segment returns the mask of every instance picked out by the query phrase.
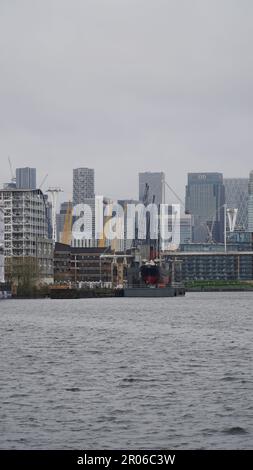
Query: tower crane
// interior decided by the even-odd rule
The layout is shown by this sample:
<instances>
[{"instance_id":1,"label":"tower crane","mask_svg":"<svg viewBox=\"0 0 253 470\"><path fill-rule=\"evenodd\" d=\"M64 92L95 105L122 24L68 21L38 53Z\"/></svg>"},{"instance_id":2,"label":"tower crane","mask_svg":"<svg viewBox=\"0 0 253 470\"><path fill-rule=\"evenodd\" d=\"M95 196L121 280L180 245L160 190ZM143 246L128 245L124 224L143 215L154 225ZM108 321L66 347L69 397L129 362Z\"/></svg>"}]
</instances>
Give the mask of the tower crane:
<instances>
[{"instance_id":1,"label":"tower crane","mask_svg":"<svg viewBox=\"0 0 253 470\"><path fill-rule=\"evenodd\" d=\"M15 183L16 181L16 177L15 177L13 169L12 164L10 157L11 156L8 156L8 160L11 174L11 179L12 183Z\"/></svg>"},{"instance_id":2,"label":"tower crane","mask_svg":"<svg viewBox=\"0 0 253 470\"><path fill-rule=\"evenodd\" d=\"M40 183L39 189L41 189L45 182L48 176L48 174L46 174L43 178L41 184Z\"/></svg>"}]
</instances>

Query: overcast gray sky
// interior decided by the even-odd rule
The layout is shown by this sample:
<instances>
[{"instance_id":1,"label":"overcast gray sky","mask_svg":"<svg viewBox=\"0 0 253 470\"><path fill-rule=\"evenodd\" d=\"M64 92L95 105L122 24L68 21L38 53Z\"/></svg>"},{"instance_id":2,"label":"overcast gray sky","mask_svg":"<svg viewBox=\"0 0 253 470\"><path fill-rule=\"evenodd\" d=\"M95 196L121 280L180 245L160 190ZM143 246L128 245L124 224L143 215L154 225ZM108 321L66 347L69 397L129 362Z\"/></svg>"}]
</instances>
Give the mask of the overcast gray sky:
<instances>
[{"instance_id":1,"label":"overcast gray sky","mask_svg":"<svg viewBox=\"0 0 253 470\"><path fill-rule=\"evenodd\" d=\"M37 166L38 182L45 173L49 173L47 185L60 185L66 192L63 198L67 200L72 189L72 168L80 166L95 167L97 193L122 198L137 195L138 172L146 170L165 171L168 182L183 196L187 171L221 171L226 176L246 176L253 167L253 26L253 0L0 0L0 149L1 161L0 184L10 179L7 155L12 157L13 166Z\"/></svg>"}]
</instances>

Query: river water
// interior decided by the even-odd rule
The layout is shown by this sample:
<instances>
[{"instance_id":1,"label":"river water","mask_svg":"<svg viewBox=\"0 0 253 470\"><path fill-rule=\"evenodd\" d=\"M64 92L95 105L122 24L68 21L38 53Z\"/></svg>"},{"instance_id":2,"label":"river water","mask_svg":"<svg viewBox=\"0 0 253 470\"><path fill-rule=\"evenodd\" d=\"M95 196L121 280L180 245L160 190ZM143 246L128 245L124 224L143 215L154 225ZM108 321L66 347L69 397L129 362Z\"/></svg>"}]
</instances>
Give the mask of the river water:
<instances>
[{"instance_id":1,"label":"river water","mask_svg":"<svg viewBox=\"0 0 253 470\"><path fill-rule=\"evenodd\" d=\"M188 293L185 298L137 299L113 298L109 299L53 300L8 300L0 302L0 448L5 449L233 449L253 449L253 378L252 367L253 293Z\"/></svg>"}]
</instances>

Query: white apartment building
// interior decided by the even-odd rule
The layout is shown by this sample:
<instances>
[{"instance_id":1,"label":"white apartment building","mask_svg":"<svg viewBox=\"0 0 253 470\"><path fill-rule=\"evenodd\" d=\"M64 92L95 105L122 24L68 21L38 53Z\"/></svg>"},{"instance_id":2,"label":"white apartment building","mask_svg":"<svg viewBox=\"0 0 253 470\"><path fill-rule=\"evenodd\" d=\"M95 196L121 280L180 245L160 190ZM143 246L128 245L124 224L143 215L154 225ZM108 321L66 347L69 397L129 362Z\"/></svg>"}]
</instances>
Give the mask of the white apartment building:
<instances>
[{"instance_id":1,"label":"white apartment building","mask_svg":"<svg viewBox=\"0 0 253 470\"><path fill-rule=\"evenodd\" d=\"M32 190L27 190L9 189L7 188L0 190L0 204L2 204L4 211L4 249L5 263L14 258L16 259L28 257L36 259L39 267L39 277L46 282L51 282L53 279L53 247L52 240L48 240L48 226L46 201L42 192L40 189Z\"/></svg>"}]
</instances>

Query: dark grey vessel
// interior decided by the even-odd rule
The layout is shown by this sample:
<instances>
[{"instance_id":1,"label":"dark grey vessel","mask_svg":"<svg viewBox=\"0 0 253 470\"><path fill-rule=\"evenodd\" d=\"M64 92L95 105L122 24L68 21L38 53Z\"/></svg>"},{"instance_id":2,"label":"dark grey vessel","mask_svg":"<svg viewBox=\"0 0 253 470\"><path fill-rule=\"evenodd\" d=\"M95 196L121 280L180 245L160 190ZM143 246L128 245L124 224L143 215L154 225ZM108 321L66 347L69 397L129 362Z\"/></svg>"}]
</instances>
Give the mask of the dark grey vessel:
<instances>
[{"instance_id":1,"label":"dark grey vessel","mask_svg":"<svg viewBox=\"0 0 253 470\"><path fill-rule=\"evenodd\" d=\"M183 287L175 287L169 286L167 287L159 288L143 287L123 288L123 296L126 297L147 297L151 298L158 297L169 297L184 296L185 294L185 288Z\"/></svg>"}]
</instances>

